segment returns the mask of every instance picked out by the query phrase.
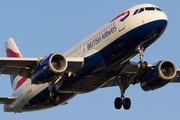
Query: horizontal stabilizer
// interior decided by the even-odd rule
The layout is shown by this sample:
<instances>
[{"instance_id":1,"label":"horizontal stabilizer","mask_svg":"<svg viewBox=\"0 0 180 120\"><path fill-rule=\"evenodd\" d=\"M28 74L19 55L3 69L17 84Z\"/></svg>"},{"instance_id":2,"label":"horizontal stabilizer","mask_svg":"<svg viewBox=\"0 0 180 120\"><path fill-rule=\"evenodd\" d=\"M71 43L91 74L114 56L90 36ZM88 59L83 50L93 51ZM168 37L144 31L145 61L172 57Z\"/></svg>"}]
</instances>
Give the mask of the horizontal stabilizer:
<instances>
[{"instance_id":1,"label":"horizontal stabilizer","mask_svg":"<svg viewBox=\"0 0 180 120\"><path fill-rule=\"evenodd\" d=\"M15 97L0 97L0 104L7 104L12 103L15 99Z\"/></svg>"}]
</instances>

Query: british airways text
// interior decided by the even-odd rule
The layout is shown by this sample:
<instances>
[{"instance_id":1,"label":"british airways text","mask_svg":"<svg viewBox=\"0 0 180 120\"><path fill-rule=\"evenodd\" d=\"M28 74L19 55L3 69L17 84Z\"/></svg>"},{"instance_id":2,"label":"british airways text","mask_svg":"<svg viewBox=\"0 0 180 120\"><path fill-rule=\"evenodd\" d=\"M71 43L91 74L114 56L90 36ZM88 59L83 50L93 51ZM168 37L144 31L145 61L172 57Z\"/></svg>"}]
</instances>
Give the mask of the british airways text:
<instances>
[{"instance_id":1,"label":"british airways text","mask_svg":"<svg viewBox=\"0 0 180 120\"><path fill-rule=\"evenodd\" d=\"M105 39L113 33L117 31L116 25L114 26L109 30L105 31L102 35L101 33L101 36L98 37L93 40L89 43L87 45L87 50L91 49L93 47L98 44L104 39Z\"/></svg>"}]
</instances>

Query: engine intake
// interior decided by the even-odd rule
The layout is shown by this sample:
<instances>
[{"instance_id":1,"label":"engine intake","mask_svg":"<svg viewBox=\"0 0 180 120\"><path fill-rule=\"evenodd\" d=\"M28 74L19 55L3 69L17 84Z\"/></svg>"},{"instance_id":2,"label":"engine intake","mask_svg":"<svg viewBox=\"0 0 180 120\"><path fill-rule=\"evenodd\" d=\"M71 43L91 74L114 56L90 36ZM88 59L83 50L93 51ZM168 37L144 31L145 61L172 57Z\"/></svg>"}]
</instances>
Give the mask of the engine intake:
<instances>
[{"instance_id":1,"label":"engine intake","mask_svg":"<svg viewBox=\"0 0 180 120\"><path fill-rule=\"evenodd\" d=\"M160 63L158 69L160 75L163 79L168 80L173 79L175 77L176 73L176 66L174 65L175 64L170 61L164 61Z\"/></svg>"},{"instance_id":2,"label":"engine intake","mask_svg":"<svg viewBox=\"0 0 180 120\"><path fill-rule=\"evenodd\" d=\"M42 62L38 65L31 78L32 82L32 83L36 84L40 84L54 80L57 76L61 75L67 68L67 62L66 58L62 55L57 53L58 54L51 54L45 57L44 58Z\"/></svg>"},{"instance_id":3,"label":"engine intake","mask_svg":"<svg viewBox=\"0 0 180 120\"><path fill-rule=\"evenodd\" d=\"M160 61L153 67L148 71L143 79L143 82L141 84L141 88L146 91L157 89L164 86L170 82L171 82L171 80L175 77L176 73L176 67L173 62L169 61L165 60L167 61Z\"/></svg>"},{"instance_id":4,"label":"engine intake","mask_svg":"<svg viewBox=\"0 0 180 120\"><path fill-rule=\"evenodd\" d=\"M55 54L51 56L49 62L50 68L55 72L60 73L64 71L65 71L65 70L67 67L67 62L64 56L60 54Z\"/></svg>"}]
</instances>

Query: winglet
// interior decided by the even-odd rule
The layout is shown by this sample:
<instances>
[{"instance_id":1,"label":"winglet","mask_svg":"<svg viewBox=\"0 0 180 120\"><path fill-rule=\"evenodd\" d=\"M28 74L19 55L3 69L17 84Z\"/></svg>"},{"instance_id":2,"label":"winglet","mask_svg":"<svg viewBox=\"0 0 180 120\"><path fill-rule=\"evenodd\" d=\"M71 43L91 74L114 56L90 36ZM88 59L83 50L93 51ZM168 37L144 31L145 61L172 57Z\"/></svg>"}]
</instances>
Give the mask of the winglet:
<instances>
[{"instance_id":1,"label":"winglet","mask_svg":"<svg viewBox=\"0 0 180 120\"><path fill-rule=\"evenodd\" d=\"M22 56L14 41L11 37L10 39L9 39L5 42L6 52L7 57L22 57Z\"/></svg>"}]
</instances>

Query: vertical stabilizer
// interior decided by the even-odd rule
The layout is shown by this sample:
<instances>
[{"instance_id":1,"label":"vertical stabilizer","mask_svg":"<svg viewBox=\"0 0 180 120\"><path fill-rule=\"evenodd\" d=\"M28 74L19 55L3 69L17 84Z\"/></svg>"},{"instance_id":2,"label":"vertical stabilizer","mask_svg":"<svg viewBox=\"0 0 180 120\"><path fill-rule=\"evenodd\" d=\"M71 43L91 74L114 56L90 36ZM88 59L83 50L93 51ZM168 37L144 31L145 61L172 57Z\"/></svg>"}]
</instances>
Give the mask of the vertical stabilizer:
<instances>
[{"instance_id":1,"label":"vertical stabilizer","mask_svg":"<svg viewBox=\"0 0 180 120\"><path fill-rule=\"evenodd\" d=\"M11 37L10 39L5 42L6 53L7 57L22 57L22 56L14 41Z\"/></svg>"},{"instance_id":2,"label":"vertical stabilizer","mask_svg":"<svg viewBox=\"0 0 180 120\"><path fill-rule=\"evenodd\" d=\"M11 38L5 42L6 53L7 57L20 57L21 59L22 56L13 39ZM23 77L20 76L10 75L12 87L13 91L14 91L20 87L27 79Z\"/></svg>"}]
</instances>

